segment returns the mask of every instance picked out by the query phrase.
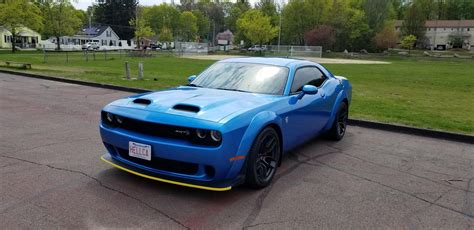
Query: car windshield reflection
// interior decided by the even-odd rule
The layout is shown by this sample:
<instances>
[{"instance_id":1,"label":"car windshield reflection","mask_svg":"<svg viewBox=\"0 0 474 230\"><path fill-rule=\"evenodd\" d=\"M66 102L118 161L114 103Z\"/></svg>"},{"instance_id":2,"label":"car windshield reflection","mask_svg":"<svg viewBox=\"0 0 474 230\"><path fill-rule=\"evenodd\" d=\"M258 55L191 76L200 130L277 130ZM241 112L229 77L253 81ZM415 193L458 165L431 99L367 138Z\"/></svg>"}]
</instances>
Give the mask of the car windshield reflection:
<instances>
[{"instance_id":1,"label":"car windshield reflection","mask_svg":"<svg viewBox=\"0 0 474 230\"><path fill-rule=\"evenodd\" d=\"M283 94L285 83L286 85L288 74L288 68L279 66L250 63L234 63L226 62L224 63L216 63L199 75L195 80L190 83L190 86L236 91L245 92L279 95Z\"/></svg>"}]
</instances>

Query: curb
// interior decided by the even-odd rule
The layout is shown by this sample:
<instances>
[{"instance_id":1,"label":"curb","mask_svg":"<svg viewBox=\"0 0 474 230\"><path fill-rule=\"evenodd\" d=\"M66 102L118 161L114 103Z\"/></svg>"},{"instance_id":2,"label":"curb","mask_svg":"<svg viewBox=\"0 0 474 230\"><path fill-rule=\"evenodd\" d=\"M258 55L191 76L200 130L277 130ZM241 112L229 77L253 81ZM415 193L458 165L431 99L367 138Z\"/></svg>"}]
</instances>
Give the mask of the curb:
<instances>
[{"instance_id":1,"label":"curb","mask_svg":"<svg viewBox=\"0 0 474 230\"><path fill-rule=\"evenodd\" d=\"M407 126L391 124L375 122L371 121L354 119L349 119L348 124L354 126L381 130L395 132L420 136L446 140L466 143L470 144L474 144L474 136L466 134L455 133L443 131L427 129L411 127Z\"/></svg>"},{"instance_id":2,"label":"curb","mask_svg":"<svg viewBox=\"0 0 474 230\"><path fill-rule=\"evenodd\" d=\"M54 77L37 74L21 72L0 69L0 73L4 73L23 76L28 77L46 80L56 81L66 83L95 87L109 89L122 91L136 93L144 93L152 91L150 90L121 86L99 83L85 81L69 79L58 77Z\"/></svg>"},{"instance_id":3,"label":"curb","mask_svg":"<svg viewBox=\"0 0 474 230\"><path fill-rule=\"evenodd\" d=\"M418 128L400 125L391 124L355 119L349 119L348 123L349 125L380 130L395 132L420 136L446 140L466 143L470 144L474 144L474 136L472 135L448 132L436 130ZM0 69L0 73L4 73L17 75L34 78L61 82L101 88L116 90L135 93L143 93L150 92L151 90L106 84L91 82L55 77L48 76L36 74L13 71L6 70Z\"/></svg>"}]
</instances>

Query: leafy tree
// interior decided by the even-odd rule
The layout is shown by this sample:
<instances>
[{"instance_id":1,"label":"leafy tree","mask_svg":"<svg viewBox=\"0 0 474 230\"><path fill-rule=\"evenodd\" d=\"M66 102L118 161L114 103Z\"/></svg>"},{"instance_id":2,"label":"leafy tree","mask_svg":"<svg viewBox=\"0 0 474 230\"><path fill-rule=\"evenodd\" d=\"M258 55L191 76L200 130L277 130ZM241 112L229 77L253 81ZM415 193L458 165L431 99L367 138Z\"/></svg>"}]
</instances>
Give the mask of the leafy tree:
<instances>
[{"instance_id":1,"label":"leafy tree","mask_svg":"<svg viewBox=\"0 0 474 230\"><path fill-rule=\"evenodd\" d=\"M164 42L169 42L173 41L173 35L170 29L166 27L162 27L162 28L159 34L158 39L159 41Z\"/></svg>"},{"instance_id":2,"label":"leafy tree","mask_svg":"<svg viewBox=\"0 0 474 230\"><path fill-rule=\"evenodd\" d=\"M404 20L402 24L401 31L402 36L413 35L420 41L424 40L425 35L426 27L425 29L426 16L423 11L423 7L418 3L420 2L414 2L407 10Z\"/></svg>"},{"instance_id":3,"label":"leafy tree","mask_svg":"<svg viewBox=\"0 0 474 230\"><path fill-rule=\"evenodd\" d=\"M400 42L400 46L405 49L408 49L410 54L410 51L414 46L417 40L416 36L412 35L405 35Z\"/></svg>"},{"instance_id":4,"label":"leafy tree","mask_svg":"<svg viewBox=\"0 0 474 230\"><path fill-rule=\"evenodd\" d=\"M137 0L114 0L112 1L101 1L95 6L94 13L94 22L104 24L112 26L111 27L121 39L128 40L134 38L134 28L129 25L130 20L134 19L137 5Z\"/></svg>"},{"instance_id":5,"label":"leafy tree","mask_svg":"<svg viewBox=\"0 0 474 230\"><path fill-rule=\"evenodd\" d=\"M334 4L330 14L333 16L330 21L331 26L334 28L336 37L336 42L335 46L336 50L355 49L367 49L370 44L372 31L369 27L366 20L364 12L360 8L357 1L345 1L342 0L338 1L334 1Z\"/></svg>"},{"instance_id":6,"label":"leafy tree","mask_svg":"<svg viewBox=\"0 0 474 230\"><path fill-rule=\"evenodd\" d=\"M272 39L276 37L278 33L278 27L272 26L270 17L264 15L260 10L252 9L243 14L241 18L237 20L237 24L238 30L242 31L245 37L246 37L254 44L259 44L261 45L268 42Z\"/></svg>"},{"instance_id":7,"label":"leafy tree","mask_svg":"<svg viewBox=\"0 0 474 230\"><path fill-rule=\"evenodd\" d=\"M131 26L135 27L135 33L134 31L135 38L137 42L137 48L140 48L140 40L141 38L150 37L154 35L154 33L151 28L152 27L148 26L143 14L143 10L142 8L138 8L136 18L130 20L130 22L129 22Z\"/></svg>"},{"instance_id":8,"label":"leafy tree","mask_svg":"<svg viewBox=\"0 0 474 230\"><path fill-rule=\"evenodd\" d=\"M279 23L279 16L277 11L277 7L274 0L260 0L260 2L258 2L255 4L255 8L260 10L265 15L271 18L272 25L278 25Z\"/></svg>"},{"instance_id":9,"label":"leafy tree","mask_svg":"<svg viewBox=\"0 0 474 230\"><path fill-rule=\"evenodd\" d=\"M385 50L389 48L393 48L397 44L398 36L397 32L394 28L394 24L392 21L391 23L387 23L381 31L376 34L374 39L375 41L376 47L381 50Z\"/></svg>"},{"instance_id":10,"label":"leafy tree","mask_svg":"<svg viewBox=\"0 0 474 230\"><path fill-rule=\"evenodd\" d=\"M193 15L193 13L189 11L185 11L181 13L180 18L180 34L181 38L185 41L195 41L196 36L198 31L197 21L197 17Z\"/></svg>"},{"instance_id":11,"label":"leafy tree","mask_svg":"<svg viewBox=\"0 0 474 230\"><path fill-rule=\"evenodd\" d=\"M316 46L321 46L325 49L331 49L333 46L335 42L335 35L334 30L331 26L327 25L320 25L322 26L318 26L311 30L305 33L305 41L307 45Z\"/></svg>"},{"instance_id":12,"label":"leafy tree","mask_svg":"<svg viewBox=\"0 0 474 230\"><path fill-rule=\"evenodd\" d=\"M44 23L44 27L43 34L46 38L52 36L56 38L57 44L57 50L61 50L61 46L60 37L65 36L70 36L75 34L80 28L82 24L81 18L78 17L78 11L74 9L69 0L44 0L41 5L41 9L43 13Z\"/></svg>"},{"instance_id":13,"label":"leafy tree","mask_svg":"<svg viewBox=\"0 0 474 230\"><path fill-rule=\"evenodd\" d=\"M197 19L197 25L198 31L197 29L197 34L200 38L201 39L208 39L209 32L210 26L209 18L201 12L197 10L194 10L193 13L194 17L195 15Z\"/></svg>"},{"instance_id":14,"label":"leafy tree","mask_svg":"<svg viewBox=\"0 0 474 230\"><path fill-rule=\"evenodd\" d=\"M149 24L155 33L160 33L164 27L170 29L173 35L177 35L179 26L180 18L180 13L176 7L169 4L164 3L162 4L144 8L144 13L146 20Z\"/></svg>"},{"instance_id":15,"label":"leafy tree","mask_svg":"<svg viewBox=\"0 0 474 230\"><path fill-rule=\"evenodd\" d=\"M240 16L251 8L250 4L246 1L242 1L244 2L237 2L237 3L232 5L232 6L229 10L228 15L225 19L225 24L226 28L230 30L234 33L237 31L237 21L240 17Z\"/></svg>"},{"instance_id":16,"label":"leafy tree","mask_svg":"<svg viewBox=\"0 0 474 230\"><path fill-rule=\"evenodd\" d=\"M394 13L393 11L393 7L389 1L371 0L365 0L362 6L366 17L368 26L375 32L381 31L386 21L392 17L393 17Z\"/></svg>"},{"instance_id":17,"label":"leafy tree","mask_svg":"<svg viewBox=\"0 0 474 230\"><path fill-rule=\"evenodd\" d=\"M27 0L8 0L0 4L0 26L2 26L8 30L12 33L12 52L15 52L15 42L18 35L19 31L22 27L27 27L33 30L39 31L42 27L42 21L40 9L34 4Z\"/></svg>"},{"instance_id":18,"label":"leafy tree","mask_svg":"<svg viewBox=\"0 0 474 230\"><path fill-rule=\"evenodd\" d=\"M331 3L334 0L293 0L288 2L283 9L282 16L282 30L284 33L282 34L284 42L288 44L293 44L304 45L304 33L316 26L321 25L328 21L329 17L329 12L331 8Z\"/></svg>"},{"instance_id":19,"label":"leafy tree","mask_svg":"<svg viewBox=\"0 0 474 230\"><path fill-rule=\"evenodd\" d=\"M446 13L447 11L446 19L453 20L470 19L474 19L474 1L472 0L446 0Z\"/></svg>"}]
</instances>

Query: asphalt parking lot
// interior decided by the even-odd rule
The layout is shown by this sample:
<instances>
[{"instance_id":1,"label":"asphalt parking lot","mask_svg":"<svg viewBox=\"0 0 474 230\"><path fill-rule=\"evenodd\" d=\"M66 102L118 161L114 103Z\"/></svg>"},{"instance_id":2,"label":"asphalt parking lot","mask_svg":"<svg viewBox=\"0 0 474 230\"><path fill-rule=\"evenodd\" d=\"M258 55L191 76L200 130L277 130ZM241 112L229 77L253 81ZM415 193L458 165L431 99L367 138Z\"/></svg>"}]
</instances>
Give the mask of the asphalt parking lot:
<instances>
[{"instance_id":1,"label":"asphalt parking lot","mask_svg":"<svg viewBox=\"0 0 474 230\"><path fill-rule=\"evenodd\" d=\"M254 190L239 186L227 192L212 192L176 186L153 181L132 175L114 168L99 160L99 156L105 152L98 133L99 111L106 104L129 93L4 74L0 75L0 228L8 229L43 228L94 228L193 229L231 229L254 228L260 229L367 228L379 228L412 229L417 228L474 229L474 145L350 126L344 141L334 142L316 139L293 151L285 157L272 186L262 190Z\"/></svg>"}]
</instances>

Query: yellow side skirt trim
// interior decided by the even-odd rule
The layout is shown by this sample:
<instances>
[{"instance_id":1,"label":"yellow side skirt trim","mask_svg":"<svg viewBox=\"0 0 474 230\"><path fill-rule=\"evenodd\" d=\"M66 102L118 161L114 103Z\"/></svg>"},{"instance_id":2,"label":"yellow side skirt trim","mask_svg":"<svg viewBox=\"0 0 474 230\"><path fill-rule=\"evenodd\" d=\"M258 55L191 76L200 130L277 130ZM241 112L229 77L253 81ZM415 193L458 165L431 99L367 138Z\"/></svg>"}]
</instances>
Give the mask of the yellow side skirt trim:
<instances>
[{"instance_id":1,"label":"yellow side skirt trim","mask_svg":"<svg viewBox=\"0 0 474 230\"><path fill-rule=\"evenodd\" d=\"M222 188L209 187L205 186L196 185L185 183L169 180L151 176L139 173L123 167L116 164L110 161L109 161L103 157L101 157L101 160L117 168L132 174L143 177L149 179L167 183L178 185L182 186L195 188L200 189L215 191L227 191L231 189L232 188L231 186Z\"/></svg>"}]
</instances>

